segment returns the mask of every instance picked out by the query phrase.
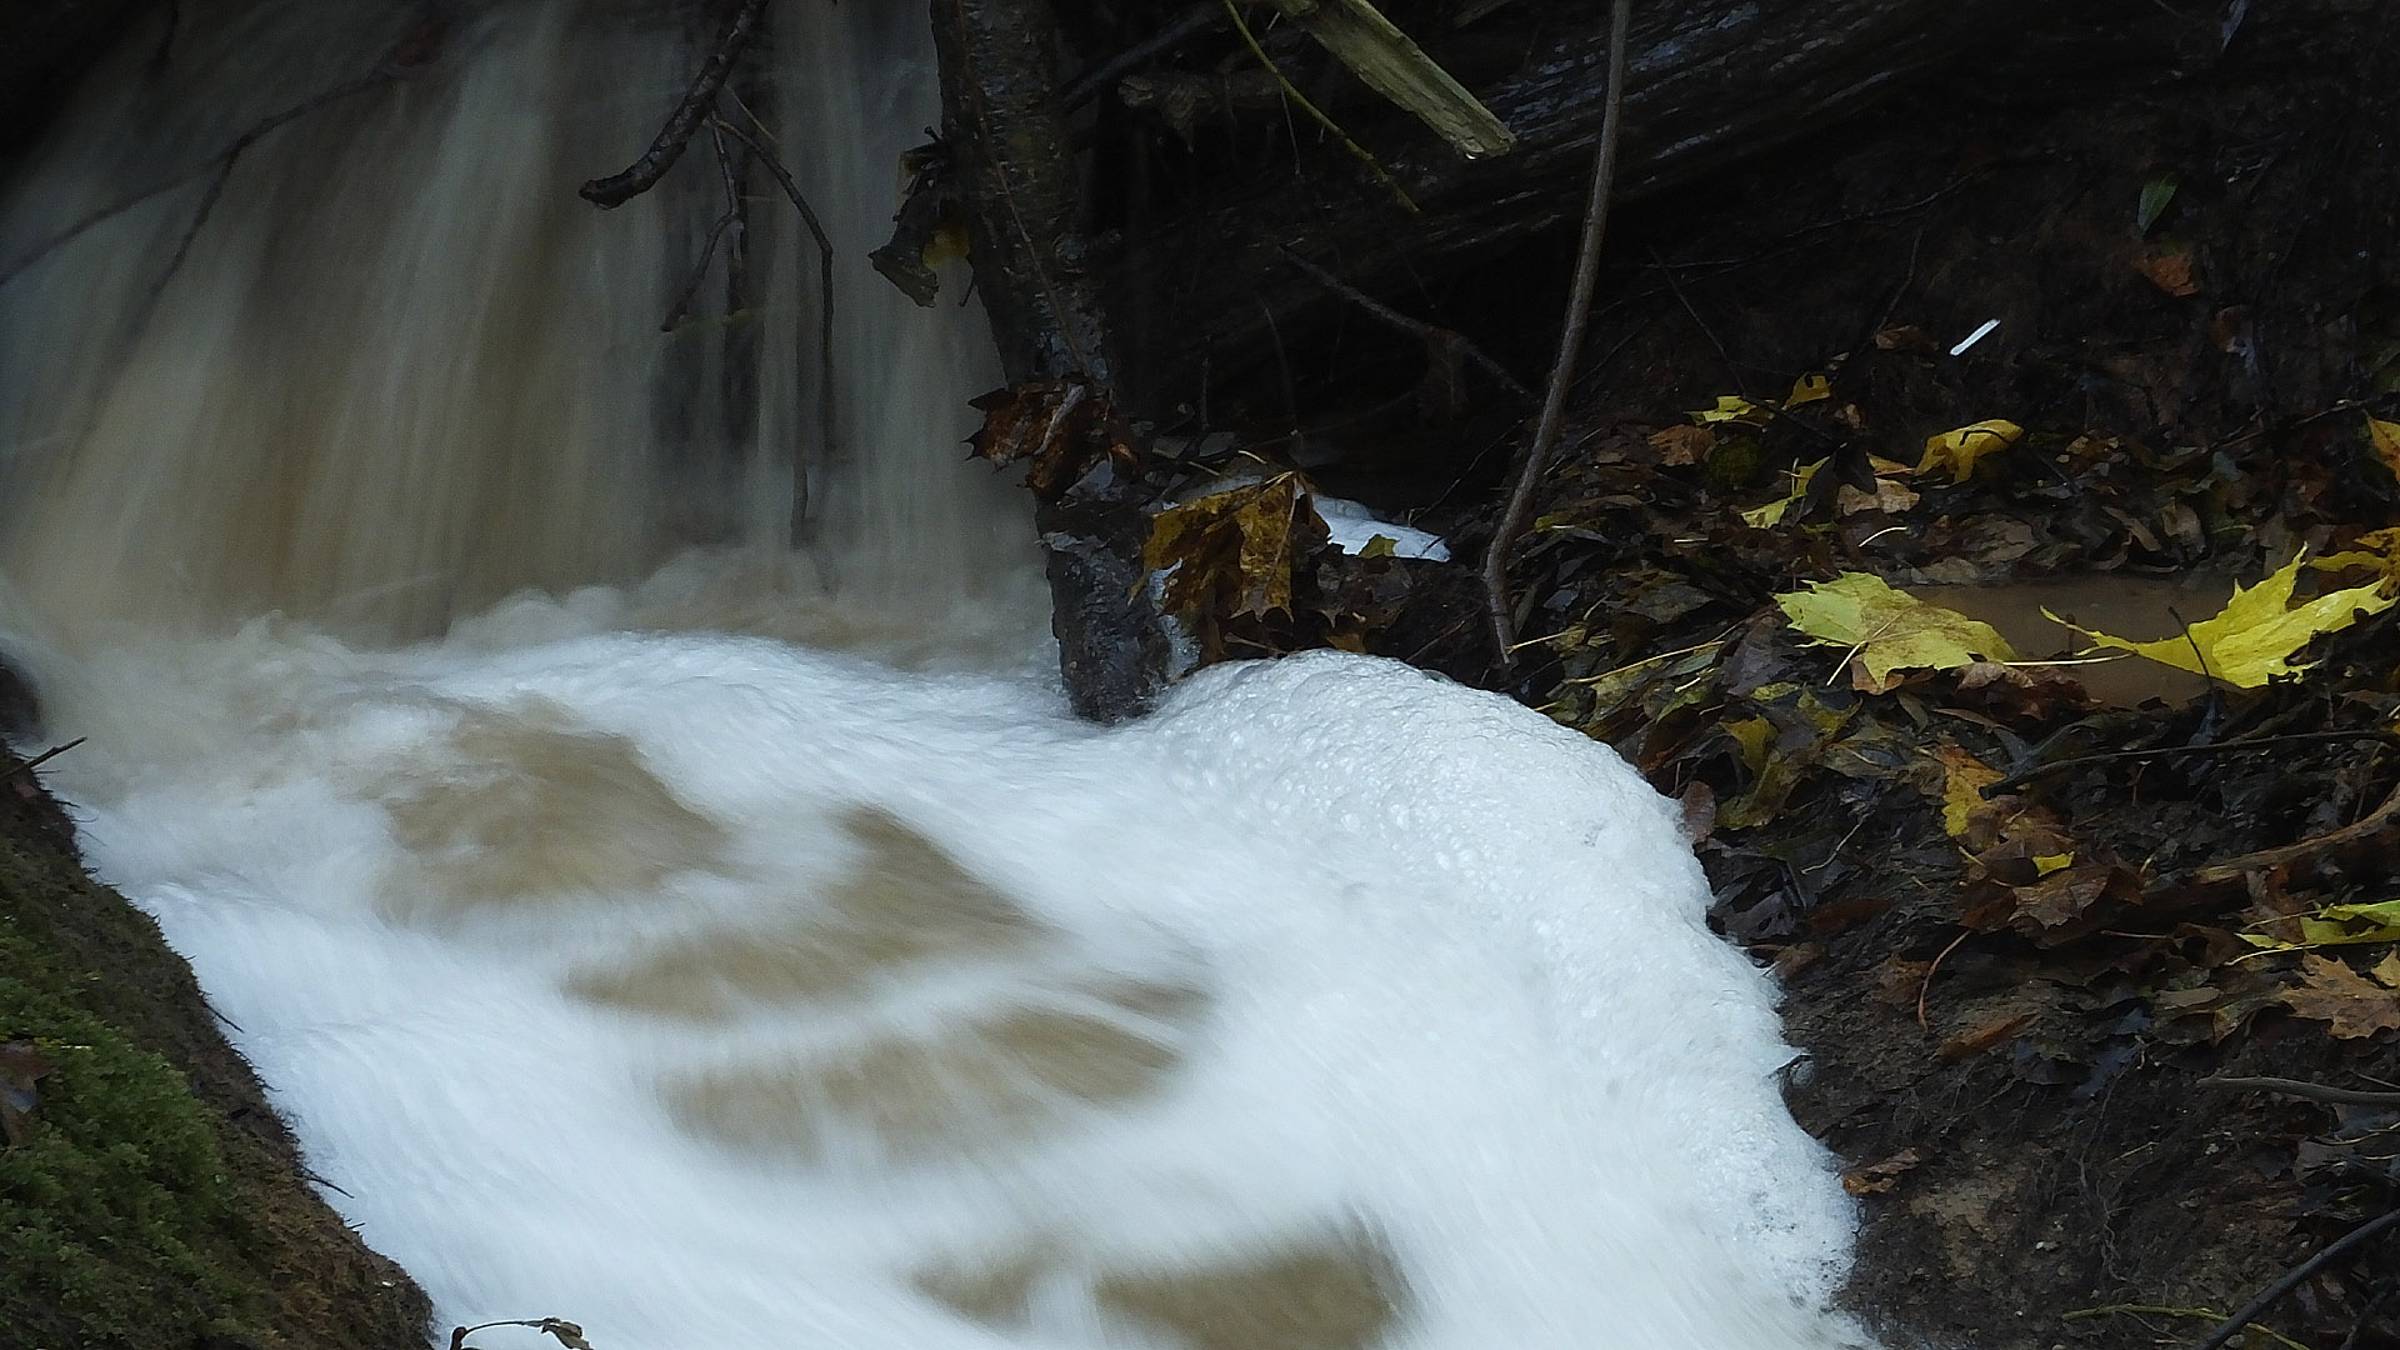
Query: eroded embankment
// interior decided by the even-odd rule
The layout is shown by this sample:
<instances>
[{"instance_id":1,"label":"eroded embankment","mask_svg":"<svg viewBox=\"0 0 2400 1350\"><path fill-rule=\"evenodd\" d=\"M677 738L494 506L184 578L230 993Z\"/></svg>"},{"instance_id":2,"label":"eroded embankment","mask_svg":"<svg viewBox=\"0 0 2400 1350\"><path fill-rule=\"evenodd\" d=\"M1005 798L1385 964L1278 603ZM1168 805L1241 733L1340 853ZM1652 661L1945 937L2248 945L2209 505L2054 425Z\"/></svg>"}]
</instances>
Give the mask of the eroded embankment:
<instances>
[{"instance_id":1,"label":"eroded embankment","mask_svg":"<svg viewBox=\"0 0 2400 1350\"><path fill-rule=\"evenodd\" d=\"M427 1301L399 1267L368 1250L311 1188L298 1148L247 1063L228 1045L190 972L147 916L87 875L75 851L71 821L15 756L0 750L0 1102L0 1339L14 1346L68 1350L300 1347L416 1348L426 1343Z\"/></svg>"}]
</instances>

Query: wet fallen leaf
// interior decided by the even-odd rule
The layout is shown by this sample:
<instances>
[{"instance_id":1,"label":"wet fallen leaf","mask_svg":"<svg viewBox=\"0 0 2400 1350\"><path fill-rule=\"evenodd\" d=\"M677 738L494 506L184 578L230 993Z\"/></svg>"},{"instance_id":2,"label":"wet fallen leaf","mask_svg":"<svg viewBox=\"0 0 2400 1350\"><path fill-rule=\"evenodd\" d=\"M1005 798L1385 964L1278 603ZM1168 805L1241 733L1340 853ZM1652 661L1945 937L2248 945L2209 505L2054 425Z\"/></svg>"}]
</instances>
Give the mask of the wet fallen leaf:
<instances>
[{"instance_id":1,"label":"wet fallen leaf","mask_svg":"<svg viewBox=\"0 0 2400 1350\"><path fill-rule=\"evenodd\" d=\"M2400 993L2367 980L2342 962L2314 955L2303 958L2300 983L2282 991L2280 1001L2296 1015L2329 1023L2333 1036L2355 1040L2400 1027Z\"/></svg>"},{"instance_id":2,"label":"wet fallen leaf","mask_svg":"<svg viewBox=\"0 0 2400 1350\"><path fill-rule=\"evenodd\" d=\"M1944 830L1953 838L1965 837L1974 818L1994 808L1983 796L1982 789L2003 779L2003 774L1954 744L1944 744L1936 749L1935 758L1942 771L1941 791Z\"/></svg>"},{"instance_id":3,"label":"wet fallen leaf","mask_svg":"<svg viewBox=\"0 0 2400 1350\"><path fill-rule=\"evenodd\" d=\"M2400 951L2387 952L2383 960L2369 971L2377 981L2388 988L2400 989Z\"/></svg>"},{"instance_id":4,"label":"wet fallen leaf","mask_svg":"<svg viewBox=\"0 0 2400 1350\"><path fill-rule=\"evenodd\" d=\"M1920 495L1893 479L1877 478L1873 494L1845 485L1838 491L1836 501L1837 514L1847 516L1869 511L1900 515L1918 503Z\"/></svg>"},{"instance_id":5,"label":"wet fallen leaf","mask_svg":"<svg viewBox=\"0 0 2400 1350\"><path fill-rule=\"evenodd\" d=\"M1648 437L1648 443L1660 451L1660 463L1669 466L1684 466L1698 463L1714 445L1714 434L1704 425L1683 425L1664 429Z\"/></svg>"},{"instance_id":6,"label":"wet fallen leaf","mask_svg":"<svg viewBox=\"0 0 2400 1350\"><path fill-rule=\"evenodd\" d=\"M31 1117L40 1104L36 1083L51 1072L51 1065L32 1043L24 1041L0 1042L0 1143L13 1146L27 1142L31 1134Z\"/></svg>"},{"instance_id":7,"label":"wet fallen leaf","mask_svg":"<svg viewBox=\"0 0 2400 1350\"><path fill-rule=\"evenodd\" d=\"M2030 1012L2019 1012L2001 1017L1953 1036L1944 1041L1936 1052L1942 1062L1951 1063L1982 1053L2013 1038L2033 1023L2037 1014Z\"/></svg>"},{"instance_id":8,"label":"wet fallen leaf","mask_svg":"<svg viewBox=\"0 0 2400 1350\"><path fill-rule=\"evenodd\" d=\"M2256 948L2271 950L2382 943L2400 941L2400 900L2369 903L2330 905L2317 912L2263 921L2258 927L2274 930L2270 932L2247 932L2237 935Z\"/></svg>"},{"instance_id":9,"label":"wet fallen leaf","mask_svg":"<svg viewBox=\"0 0 2400 1350\"><path fill-rule=\"evenodd\" d=\"M973 454L1000 466L1025 461L1027 488L1046 500L1054 500L1096 463L1105 458L1129 467L1138 458L1108 399L1080 381L1058 380L1031 382L993 391L971 401L972 406L985 414L984 423L970 439Z\"/></svg>"},{"instance_id":10,"label":"wet fallen leaf","mask_svg":"<svg viewBox=\"0 0 2400 1350\"><path fill-rule=\"evenodd\" d=\"M2039 878L2033 885L2014 887L2019 915L2033 926L2017 926L2048 945L2072 934L2068 928L2110 895L2126 896L2118 869L2106 866L2068 867L2051 857L2037 856L2034 860Z\"/></svg>"},{"instance_id":11,"label":"wet fallen leaf","mask_svg":"<svg viewBox=\"0 0 2400 1350\"><path fill-rule=\"evenodd\" d=\"M1756 423L1765 422L1767 414L1747 399L1736 395L1722 395L1717 397L1713 408L1693 411L1689 414L1697 423L1708 424L1733 422Z\"/></svg>"},{"instance_id":12,"label":"wet fallen leaf","mask_svg":"<svg viewBox=\"0 0 2400 1350\"><path fill-rule=\"evenodd\" d=\"M2332 572L2358 570L2375 572L2388 583L2400 582L2400 528L2387 528L2369 532L2359 537L2346 549L2311 561L2310 566L2318 570Z\"/></svg>"},{"instance_id":13,"label":"wet fallen leaf","mask_svg":"<svg viewBox=\"0 0 2400 1350\"><path fill-rule=\"evenodd\" d=\"M1221 625L1230 620L1294 615L1296 592L1305 567L1327 543L1328 531L1298 473L1288 473L1193 499L1157 513L1142 551L1146 567L1166 574L1161 606L1190 626L1210 655L1219 650Z\"/></svg>"},{"instance_id":14,"label":"wet fallen leaf","mask_svg":"<svg viewBox=\"0 0 2400 1350\"><path fill-rule=\"evenodd\" d=\"M1821 373L1811 373L1798 377L1784 403L1786 408L1797 407L1831 398L1830 379Z\"/></svg>"},{"instance_id":15,"label":"wet fallen leaf","mask_svg":"<svg viewBox=\"0 0 2400 1350\"><path fill-rule=\"evenodd\" d=\"M2067 712L2082 712L2091 706L2090 696L2080 681L2064 671L2046 666L2014 666L1996 662L1979 662L1958 671L1958 690L1963 704L1982 707L1997 716L2025 723L2045 723Z\"/></svg>"},{"instance_id":16,"label":"wet fallen leaf","mask_svg":"<svg viewBox=\"0 0 2400 1350\"><path fill-rule=\"evenodd\" d=\"M1847 1171L1842 1175L1842 1185L1849 1194L1856 1196L1885 1193L1893 1189L1900 1176L1916 1167L1922 1160L1920 1153L1913 1148L1904 1150L1878 1162Z\"/></svg>"},{"instance_id":17,"label":"wet fallen leaf","mask_svg":"<svg viewBox=\"0 0 2400 1350\"><path fill-rule=\"evenodd\" d=\"M1914 471L1923 473L1947 467L1957 483L1967 481L1981 458L2007 449L2016 444L2024 434L2022 426L2003 419L1993 419L1961 427L1929 437L1925 443L1923 455Z\"/></svg>"},{"instance_id":18,"label":"wet fallen leaf","mask_svg":"<svg viewBox=\"0 0 2400 1350\"><path fill-rule=\"evenodd\" d=\"M2371 445L2381 460L2396 476L2400 476L2400 422L2383 421L2370 415L2366 420Z\"/></svg>"},{"instance_id":19,"label":"wet fallen leaf","mask_svg":"<svg viewBox=\"0 0 2400 1350\"><path fill-rule=\"evenodd\" d=\"M1911 959L1894 954L1885 958L1872 973L1872 997L1890 1007L1903 1008L1913 1007L1933 965L1932 961Z\"/></svg>"},{"instance_id":20,"label":"wet fallen leaf","mask_svg":"<svg viewBox=\"0 0 2400 1350\"><path fill-rule=\"evenodd\" d=\"M2145 253L2134 260L2133 266L2163 292L2170 296L2181 298L2196 294L2201 290L2194 277L2193 262L2189 253L2180 249L2166 248Z\"/></svg>"},{"instance_id":21,"label":"wet fallen leaf","mask_svg":"<svg viewBox=\"0 0 2400 1350\"><path fill-rule=\"evenodd\" d=\"M1741 513L1743 521L1754 528L1768 528L1780 523L1787 513L1805 500L1815 476L1830 460L1821 459L1812 463L1800 466L1793 471L1794 484L1790 492L1780 499Z\"/></svg>"},{"instance_id":22,"label":"wet fallen leaf","mask_svg":"<svg viewBox=\"0 0 2400 1350\"><path fill-rule=\"evenodd\" d=\"M1796 630L1818 644L1847 646L1858 663L1858 687L1869 692L1884 692L1895 686L1894 671L1920 669L1956 669L1981 658L2016 660L2018 655L1998 632L1989 625L1893 589L1878 576L1846 572L1830 582L1810 583L1810 590L1776 595L1776 600Z\"/></svg>"},{"instance_id":23,"label":"wet fallen leaf","mask_svg":"<svg viewBox=\"0 0 2400 1350\"><path fill-rule=\"evenodd\" d=\"M2226 606L2217 615L2190 626L2184 635L2150 642L2135 642L2069 624L2065 625L2104 648L2126 651L2176 668L2209 676L2241 688L2257 688L2306 668L2292 660L2318 636L2350 627L2360 615L2375 615L2396 602L2373 585L2338 591L2315 598L2295 608L2289 604L2304 560L2297 558L2252 588L2236 587ZM2045 610L2045 616L2064 625L2065 621Z\"/></svg>"}]
</instances>

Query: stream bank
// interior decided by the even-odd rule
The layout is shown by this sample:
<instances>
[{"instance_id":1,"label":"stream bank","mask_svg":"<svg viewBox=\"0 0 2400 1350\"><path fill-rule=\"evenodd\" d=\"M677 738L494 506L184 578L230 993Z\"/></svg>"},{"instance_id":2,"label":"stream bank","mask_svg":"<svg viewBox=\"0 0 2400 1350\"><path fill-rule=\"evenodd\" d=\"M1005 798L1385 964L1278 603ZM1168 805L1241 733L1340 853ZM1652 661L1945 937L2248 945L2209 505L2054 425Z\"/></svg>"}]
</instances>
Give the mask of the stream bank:
<instances>
[{"instance_id":1,"label":"stream bank","mask_svg":"<svg viewBox=\"0 0 2400 1350\"><path fill-rule=\"evenodd\" d=\"M53 1350L420 1350L430 1336L428 1302L398 1267L369 1250L310 1186L308 1167L260 1081L227 1042L185 962L167 947L151 919L87 875L76 853L71 820L15 756L0 752L0 1091L8 1104L0 1161L0 1319L11 1345Z\"/></svg>"}]
</instances>

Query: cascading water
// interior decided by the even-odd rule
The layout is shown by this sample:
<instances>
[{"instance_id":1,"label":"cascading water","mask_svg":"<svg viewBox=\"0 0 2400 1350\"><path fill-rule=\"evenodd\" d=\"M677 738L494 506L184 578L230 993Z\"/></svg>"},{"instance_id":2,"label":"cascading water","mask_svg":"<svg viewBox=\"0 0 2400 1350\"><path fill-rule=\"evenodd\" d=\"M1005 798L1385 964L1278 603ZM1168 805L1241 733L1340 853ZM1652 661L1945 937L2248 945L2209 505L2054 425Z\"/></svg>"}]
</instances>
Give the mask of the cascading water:
<instances>
[{"instance_id":1,"label":"cascading water","mask_svg":"<svg viewBox=\"0 0 2400 1350\"><path fill-rule=\"evenodd\" d=\"M1144 723L1109 731L1074 722L1038 661L1040 616L1022 505L957 456L965 398L994 382L974 312L914 309L861 265L892 207L898 154L932 119L932 78L915 6L778 0L758 116L836 235L836 445L815 439L814 256L788 210L759 194L746 243L764 302L661 329L722 202L713 163L605 215L572 190L643 145L695 60L664 5L527 0L455 13L431 36L420 6L185 5L184 38L160 67L139 35L38 152L0 210L0 266L419 41L435 56L308 112L246 148L214 197L205 173L52 249L0 290L0 432L8 653L38 677L53 734L94 738L55 766L99 871L152 910L234 1024L350 1216L457 1320L564 1314L606 1350L757 1347L1405 1350L1677 1345L1745 1350L1858 1343L1824 1307L1845 1255L1850 1215L1821 1155L1780 1108L1781 1045L1765 979L1704 928L1705 886L1670 808L1610 753L1512 704L1381 662L1325 655L1204 671ZM814 481L811 547L783 547L796 458Z\"/></svg>"}]
</instances>

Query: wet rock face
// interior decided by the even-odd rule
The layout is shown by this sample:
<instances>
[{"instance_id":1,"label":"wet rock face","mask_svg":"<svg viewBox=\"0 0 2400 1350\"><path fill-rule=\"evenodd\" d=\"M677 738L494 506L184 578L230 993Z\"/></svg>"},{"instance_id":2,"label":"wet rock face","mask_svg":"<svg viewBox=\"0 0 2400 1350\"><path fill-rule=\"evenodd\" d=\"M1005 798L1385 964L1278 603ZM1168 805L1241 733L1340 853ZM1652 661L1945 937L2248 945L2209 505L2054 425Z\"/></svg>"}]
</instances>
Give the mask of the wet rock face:
<instances>
[{"instance_id":1,"label":"wet rock face","mask_svg":"<svg viewBox=\"0 0 2400 1350\"><path fill-rule=\"evenodd\" d=\"M39 702L31 682L5 660L0 660L0 737L15 737L29 734L38 728L40 712Z\"/></svg>"}]
</instances>

